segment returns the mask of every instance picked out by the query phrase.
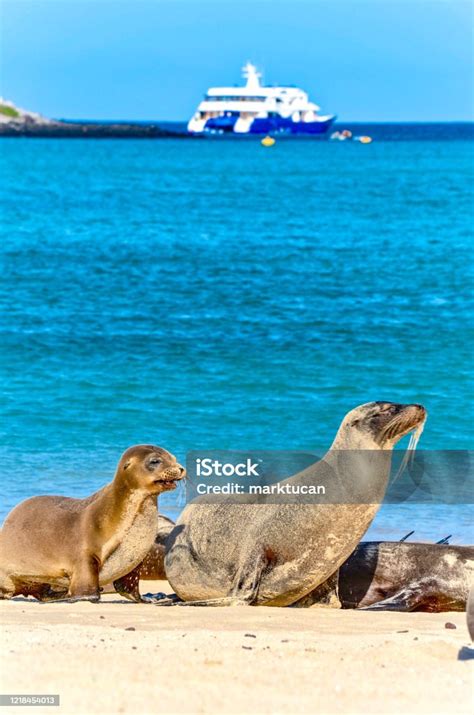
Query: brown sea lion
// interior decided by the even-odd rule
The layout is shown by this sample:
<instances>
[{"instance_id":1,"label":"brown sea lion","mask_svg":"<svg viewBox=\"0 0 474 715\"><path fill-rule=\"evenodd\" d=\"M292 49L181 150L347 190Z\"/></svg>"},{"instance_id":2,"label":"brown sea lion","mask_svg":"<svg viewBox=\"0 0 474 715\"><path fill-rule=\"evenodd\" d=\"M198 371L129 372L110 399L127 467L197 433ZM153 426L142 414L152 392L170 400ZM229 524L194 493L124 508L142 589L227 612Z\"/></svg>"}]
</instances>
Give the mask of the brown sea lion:
<instances>
[{"instance_id":1,"label":"brown sea lion","mask_svg":"<svg viewBox=\"0 0 474 715\"><path fill-rule=\"evenodd\" d=\"M311 484L320 485L330 480L332 493L337 496L332 503L314 503L255 504L246 496L216 503L208 503L197 500L184 510L168 539L165 567L168 580L178 597L195 605L230 605L245 604L284 606L294 603L329 578L350 555L373 519L383 498L389 479L392 449L399 439L413 430L421 431L426 417L426 410L417 404L404 405L387 402L373 402L361 406L348 413L342 422L330 450L322 460L283 482L294 487Z\"/></svg>"},{"instance_id":2,"label":"brown sea lion","mask_svg":"<svg viewBox=\"0 0 474 715\"><path fill-rule=\"evenodd\" d=\"M465 610L470 586L474 581L474 546L457 546L453 545L403 542L361 542L335 575L330 580L321 585L294 605L304 607L320 604L339 604L343 608L358 608L366 610L418 611L436 612Z\"/></svg>"},{"instance_id":3,"label":"brown sea lion","mask_svg":"<svg viewBox=\"0 0 474 715\"><path fill-rule=\"evenodd\" d=\"M77 499L60 496L46 496L34 497L23 502L9 513L0 533L0 598L10 598L17 595L31 595L41 600L64 598L71 601L82 600L99 601L101 586L113 581L120 593L120 579L134 569L145 557L153 544L157 531L157 494L176 488L176 482L182 478L185 470L168 451L153 445L139 445L130 448L122 455L113 481L88 498ZM140 601L138 589L132 594L123 594Z\"/></svg>"}]
</instances>

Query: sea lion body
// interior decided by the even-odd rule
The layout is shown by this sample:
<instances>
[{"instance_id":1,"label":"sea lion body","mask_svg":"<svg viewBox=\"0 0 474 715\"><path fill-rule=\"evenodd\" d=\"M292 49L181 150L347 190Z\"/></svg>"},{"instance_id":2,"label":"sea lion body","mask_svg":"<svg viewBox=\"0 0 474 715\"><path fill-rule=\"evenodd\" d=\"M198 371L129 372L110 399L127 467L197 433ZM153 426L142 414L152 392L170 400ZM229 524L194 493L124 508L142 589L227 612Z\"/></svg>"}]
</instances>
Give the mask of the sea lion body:
<instances>
[{"instance_id":1,"label":"sea lion body","mask_svg":"<svg viewBox=\"0 0 474 715\"><path fill-rule=\"evenodd\" d=\"M183 514L183 519L190 518L192 526L182 537L178 530L183 520L178 520L175 530L179 533L175 540L170 534L173 545L165 558L165 568L168 580L180 598L185 601L216 599L235 595L238 601L241 593L255 605L284 606L292 603L311 589L313 584L325 580L329 575L333 564L339 564L362 536L377 510L377 506L322 505L317 510L310 505L265 505L248 505L238 508L242 505L215 505L195 506L200 511ZM296 533L292 532L296 507L306 523ZM207 523L212 524L212 536L208 535ZM350 536L346 526L350 519L351 526ZM242 523L242 509L247 523ZM285 536L290 533L292 537L289 542ZM237 536L236 541L231 537L234 532Z\"/></svg>"},{"instance_id":2,"label":"sea lion body","mask_svg":"<svg viewBox=\"0 0 474 715\"><path fill-rule=\"evenodd\" d=\"M274 606L285 606L294 603L328 578L352 552L374 517L383 498L389 477L392 446L404 435L423 424L427 414L422 406L377 402L364 405L351 411L342 422L331 449L321 461L284 482L293 484L321 484L329 475L342 499L338 502L327 504L255 504L244 498L213 504L194 502L184 510L168 539L165 560L166 575L171 585L181 600L207 605L230 605L240 603ZM360 491L360 500L344 504L344 493Z\"/></svg>"},{"instance_id":3,"label":"sea lion body","mask_svg":"<svg viewBox=\"0 0 474 715\"><path fill-rule=\"evenodd\" d=\"M21 503L8 515L0 533L0 597L10 597L21 594L34 596L41 599L66 597L72 600L83 599L98 600L101 586L108 582L118 580L142 562L153 545L157 530L157 497L159 493L174 488L177 480L182 478L184 470L168 452L152 445L139 445L126 451L120 460L114 480L90 497L83 499L54 496L33 497Z\"/></svg>"},{"instance_id":4,"label":"sea lion body","mask_svg":"<svg viewBox=\"0 0 474 715\"><path fill-rule=\"evenodd\" d=\"M175 526L175 522L160 513L158 519L158 530L153 545L142 562L138 566L139 571L138 575L140 580L161 580L166 579L166 574L164 565L165 553L165 546L167 538Z\"/></svg>"},{"instance_id":5,"label":"sea lion body","mask_svg":"<svg viewBox=\"0 0 474 715\"><path fill-rule=\"evenodd\" d=\"M366 610L419 611L436 612L465 610L469 590L474 581L474 547L436 544L401 542L362 542L341 566L329 590L326 583L320 586L295 605L304 607L328 602L328 596L337 597L342 608L362 608Z\"/></svg>"}]
</instances>

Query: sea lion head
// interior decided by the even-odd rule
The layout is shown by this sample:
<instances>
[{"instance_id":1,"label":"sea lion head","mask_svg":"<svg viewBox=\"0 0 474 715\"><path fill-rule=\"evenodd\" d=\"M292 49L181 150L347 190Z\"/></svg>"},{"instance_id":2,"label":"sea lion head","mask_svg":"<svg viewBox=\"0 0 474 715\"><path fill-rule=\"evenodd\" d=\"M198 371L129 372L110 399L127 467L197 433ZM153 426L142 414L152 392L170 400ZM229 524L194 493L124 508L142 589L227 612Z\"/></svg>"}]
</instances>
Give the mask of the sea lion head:
<instances>
[{"instance_id":1,"label":"sea lion head","mask_svg":"<svg viewBox=\"0 0 474 715\"><path fill-rule=\"evenodd\" d=\"M376 401L364 404L350 411L345 417L338 432L338 439L344 443L344 448L365 449L392 449L397 442L408 433L413 432L419 438L427 416L426 409L420 404L402 404L385 401Z\"/></svg>"},{"instance_id":2,"label":"sea lion head","mask_svg":"<svg viewBox=\"0 0 474 715\"><path fill-rule=\"evenodd\" d=\"M176 482L182 479L185 475L185 469L179 464L174 456L163 448L153 445L136 445L126 450L119 461L116 477L124 481L130 489L146 490L153 494L158 494L164 491L176 489Z\"/></svg>"}]
</instances>

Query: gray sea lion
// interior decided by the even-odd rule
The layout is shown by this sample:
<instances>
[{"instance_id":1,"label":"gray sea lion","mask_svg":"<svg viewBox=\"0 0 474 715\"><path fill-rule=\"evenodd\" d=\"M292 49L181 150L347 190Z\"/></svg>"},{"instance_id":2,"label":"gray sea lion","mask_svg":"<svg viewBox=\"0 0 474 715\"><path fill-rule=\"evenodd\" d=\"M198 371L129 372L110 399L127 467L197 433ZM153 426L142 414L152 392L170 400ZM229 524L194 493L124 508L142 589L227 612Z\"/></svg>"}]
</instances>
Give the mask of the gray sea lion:
<instances>
[{"instance_id":1,"label":"gray sea lion","mask_svg":"<svg viewBox=\"0 0 474 715\"><path fill-rule=\"evenodd\" d=\"M152 445L138 445L129 449L122 455L113 481L94 494L82 500L59 496L46 496L34 497L23 502L10 512L0 533L0 597L7 598L17 595L32 595L41 600L64 598L68 600L100 600L100 587L111 581L119 583L120 579L144 559L153 544L157 530L157 494L176 488L176 482L184 476L184 469L168 451ZM138 589L133 595L134 600L140 600Z\"/></svg>"},{"instance_id":2,"label":"gray sea lion","mask_svg":"<svg viewBox=\"0 0 474 715\"><path fill-rule=\"evenodd\" d=\"M437 612L465 610L469 589L474 580L474 547L406 542L361 542L332 579L319 586L295 605L305 607L317 604L340 603L341 608L357 608L368 610L417 611Z\"/></svg>"},{"instance_id":3,"label":"gray sea lion","mask_svg":"<svg viewBox=\"0 0 474 715\"><path fill-rule=\"evenodd\" d=\"M193 502L184 510L168 539L165 567L168 580L180 599L202 605L228 605L245 604L283 606L292 604L329 578L352 552L372 520L383 498L389 478L392 448L401 437L416 429L421 431L427 413L421 405L404 405L387 402L371 402L349 412L342 422L330 450L321 461L282 483L295 486L302 484L322 484L330 478L332 491L339 496L332 504L255 504L244 498L213 504ZM352 504L344 500L350 493Z\"/></svg>"}]
</instances>

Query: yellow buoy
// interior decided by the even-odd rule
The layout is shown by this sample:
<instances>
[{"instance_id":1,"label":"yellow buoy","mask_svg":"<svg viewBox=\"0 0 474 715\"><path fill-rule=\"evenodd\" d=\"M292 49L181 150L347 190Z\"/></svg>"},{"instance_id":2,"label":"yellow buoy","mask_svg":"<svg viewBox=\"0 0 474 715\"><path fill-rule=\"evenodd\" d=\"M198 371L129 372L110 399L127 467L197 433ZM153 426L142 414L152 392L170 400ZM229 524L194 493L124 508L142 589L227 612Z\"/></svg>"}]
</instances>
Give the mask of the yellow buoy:
<instances>
[{"instance_id":1,"label":"yellow buoy","mask_svg":"<svg viewBox=\"0 0 474 715\"><path fill-rule=\"evenodd\" d=\"M267 147L272 146L274 145L276 140L273 137L269 136L265 136L261 141L261 143L262 145Z\"/></svg>"},{"instance_id":2,"label":"yellow buoy","mask_svg":"<svg viewBox=\"0 0 474 715\"><path fill-rule=\"evenodd\" d=\"M360 142L364 144L368 144L372 142L372 138L369 136L361 136L359 140Z\"/></svg>"}]
</instances>

